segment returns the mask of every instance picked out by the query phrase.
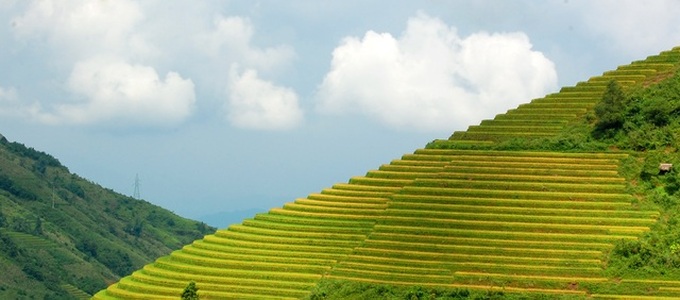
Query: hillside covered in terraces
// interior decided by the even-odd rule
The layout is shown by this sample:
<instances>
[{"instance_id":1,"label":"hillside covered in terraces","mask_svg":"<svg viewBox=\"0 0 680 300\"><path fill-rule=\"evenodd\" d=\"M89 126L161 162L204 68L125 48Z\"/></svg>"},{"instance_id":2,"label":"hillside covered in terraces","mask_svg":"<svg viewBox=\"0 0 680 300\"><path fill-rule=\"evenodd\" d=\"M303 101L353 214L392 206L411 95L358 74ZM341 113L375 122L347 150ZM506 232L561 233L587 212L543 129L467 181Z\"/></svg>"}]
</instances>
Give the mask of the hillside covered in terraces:
<instances>
[{"instance_id":1,"label":"hillside covered in terraces","mask_svg":"<svg viewBox=\"0 0 680 300\"><path fill-rule=\"evenodd\" d=\"M644 299L680 298L680 233L679 224L680 176L675 168L659 171L660 163L680 164L680 73L680 48L676 48L612 70L523 105L425 146L357 177L325 189L217 231L147 265L96 294L94 299L153 298L177 299L189 282L195 282L201 299L378 299L450 299L481 298Z\"/></svg>"}]
</instances>

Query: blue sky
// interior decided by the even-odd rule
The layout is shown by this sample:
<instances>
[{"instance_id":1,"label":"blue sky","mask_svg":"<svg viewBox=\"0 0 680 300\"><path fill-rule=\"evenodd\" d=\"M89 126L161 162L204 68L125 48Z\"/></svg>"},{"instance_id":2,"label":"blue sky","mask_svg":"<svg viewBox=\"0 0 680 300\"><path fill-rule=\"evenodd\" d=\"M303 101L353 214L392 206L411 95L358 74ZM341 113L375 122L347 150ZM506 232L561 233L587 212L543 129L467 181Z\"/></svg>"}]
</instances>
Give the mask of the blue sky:
<instances>
[{"instance_id":1,"label":"blue sky","mask_svg":"<svg viewBox=\"0 0 680 300\"><path fill-rule=\"evenodd\" d=\"M528 101L621 65L680 45L680 1L263 1L144 1L0 0L0 132L7 138L52 154L76 174L127 195L133 194L135 176L139 173L141 198L192 219L220 212L276 207L368 171L416 149Z\"/></svg>"}]
</instances>

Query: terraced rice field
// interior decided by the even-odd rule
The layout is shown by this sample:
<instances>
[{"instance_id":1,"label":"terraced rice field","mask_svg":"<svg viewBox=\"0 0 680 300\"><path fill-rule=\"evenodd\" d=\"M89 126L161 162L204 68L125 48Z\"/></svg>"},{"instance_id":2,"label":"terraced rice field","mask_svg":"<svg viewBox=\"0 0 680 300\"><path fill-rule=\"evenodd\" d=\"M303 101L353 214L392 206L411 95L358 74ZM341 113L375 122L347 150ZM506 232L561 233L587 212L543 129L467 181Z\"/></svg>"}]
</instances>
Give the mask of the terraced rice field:
<instances>
[{"instance_id":1,"label":"terraced rice field","mask_svg":"<svg viewBox=\"0 0 680 300\"><path fill-rule=\"evenodd\" d=\"M35 249L53 247L54 243L51 241L38 236L33 235L19 232L9 231L4 231L3 233L12 239L14 242L26 247Z\"/></svg>"},{"instance_id":2,"label":"terraced rice field","mask_svg":"<svg viewBox=\"0 0 680 300\"><path fill-rule=\"evenodd\" d=\"M82 300L90 299L91 297L92 296L74 286L69 284L65 284L61 286L75 299Z\"/></svg>"},{"instance_id":3,"label":"terraced rice field","mask_svg":"<svg viewBox=\"0 0 680 300\"><path fill-rule=\"evenodd\" d=\"M340 184L270 211L205 237L147 266L95 296L100 299L140 297L144 295L156 295L176 298L191 279L196 282L202 298L265 299L297 299L305 296L318 280L329 273L334 265L348 255L365 240L375 224L377 219L387 208L389 196L414 179L383 180L379 178L361 177L352 180L362 183Z\"/></svg>"},{"instance_id":4,"label":"terraced rice field","mask_svg":"<svg viewBox=\"0 0 680 300\"><path fill-rule=\"evenodd\" d=\"M676 67L680 59L680 51L677 47L672 50L663 52L658 55L651 56L644 60L634 62L629 65L621 66L615 70L605 72L600 76L593 77L572 87L563 87L558 93L550 94L543 98L533 100L496 117L492 120L482 121L480 125L470 126L467 131L457 131L446 141L441 142L459 143L464 140L470 143L475 141L494 142L515 138L536 138L552 136L564 129L570 121L582 116L594 106L601 98L607 84L611 80L615 80L624 87L650 84L665 76Z\"/></svg>"},{"instance_id":5,"label":"terraced rice field","mask_svg":"<svg viewBox=\"0 0 680 300\"><path fill-rule=\"evenodd\" d=\"M392 197L388 207L365 242L330 272L332 278L366 281L374 280L394 284L420 284L425 278L429 285L448 286L483 282L485 287L496 285L502 280L504 286L519 289L538 288L542 291L567 289L574 282L607 282L602 275L602 251L612 247L612 242L621 239L634 239L653 224L659 213L652 211L640 211L631 205L631 196L625 193L625 181L615 172L622 154L561 153L441 150L422 149L404 157L415 161L448 162L440 166L438 176L425 176L414 181Z\"/></svg>"},{"instance_id":6,"label":"terraced rice field","mask_svg":"<svg viewBox=\"0 0 680 300\"><path fill-rule=\"evenodd\" d=\"M297 299L305 297L321 278L329 278L365 282L527 293L588 295L600 299L654 299L680 297L680 282L659 280L615 282L603 275L603 255L619 239L635 239L657 221L658 212L637 209L617 168L626 153L564 153L546 152L419 149L367 173L251 218L196 241L150 264L95 295L93 299L149 298L176 299L189 281L195 281L202 299ZM516 108L438 142L488 145L511 138L528 139L556 135L590 110L600 98L608 81L614 79L624 86L650 84L677 66L680 59L680 47L603 74ZM639 295L605 295L591 294L582 284L645 286Z\"/></svg>"}]
</instances>

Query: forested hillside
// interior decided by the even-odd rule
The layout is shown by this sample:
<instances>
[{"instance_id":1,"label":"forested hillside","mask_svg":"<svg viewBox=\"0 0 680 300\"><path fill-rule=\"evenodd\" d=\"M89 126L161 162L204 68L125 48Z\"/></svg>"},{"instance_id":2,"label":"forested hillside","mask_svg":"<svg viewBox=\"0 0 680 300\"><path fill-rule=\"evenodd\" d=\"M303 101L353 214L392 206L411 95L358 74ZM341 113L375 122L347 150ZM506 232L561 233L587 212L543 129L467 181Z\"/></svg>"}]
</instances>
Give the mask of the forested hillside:
<instances>
[{"instance_id":1,"label":"forested hillside","mask_svg":"<svg viewBox=\"0 0 680 300\"><path fill-rule=\"evenodd\" d=\"M119 194L73 174L54 157L16 142L10 142L0 134L0 271L0 299L16 299L20 298L51 299L85 298L153 260L215 230L205 224L185 219L157 206Z\"/></svg>"}]
</instances>

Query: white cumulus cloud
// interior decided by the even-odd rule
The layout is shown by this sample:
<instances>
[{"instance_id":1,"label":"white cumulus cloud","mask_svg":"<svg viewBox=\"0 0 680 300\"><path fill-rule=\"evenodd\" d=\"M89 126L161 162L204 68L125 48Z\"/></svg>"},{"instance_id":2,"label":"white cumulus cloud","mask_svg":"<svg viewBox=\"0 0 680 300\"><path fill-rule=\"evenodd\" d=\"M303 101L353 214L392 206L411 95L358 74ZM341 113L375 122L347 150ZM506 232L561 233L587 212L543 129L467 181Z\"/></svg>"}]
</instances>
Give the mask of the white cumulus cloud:
<instances>
[{"instance_id":1,"label":"white cumulus cloud","mask_svg":"<svg viewBox=\"0 0 680 300\"><path fill-rule=\"evenodd\" d=\"M135 31L140 22L144 20L144 13L137 2L128 0L108 1L49 0L48 0L31 0L25 12L12 20L14 31L19 38L27 38L40 41L45 40L56 50L60 59L77 60L84 56L103 53L114 54L126 56L152 53L151 47Z\"/></svg>"},{"instance_id":2,"label":"white cumulus cloud","mask_svg":"<svg viewBox=\"0 0 680 300\"><path fill-rule=\"evenodd\" d=\"M270 82L259 78L257 72L253 69L247 69L241 73L234 65L231 69L228 87L229 98L226 107L228 120L234 125L241 128L265 130L283 130L293 128L303 120L303 113L298 104L298 96L292 89L276 85Z\"/></svg>"},{"instance_id":3,"label":"white cumulus cloud","mask_svg":"<svg viewBox=\"0 0 680 300\"><path fill-rule=\"evenodd\" d=\"M11 115L15 113L19 113L23 109L23 105L19 102L18 95L16 89L9 87L10 88L0 86L0 115Z\"/></svg>"},{"instance_id":4,"label":"white cumulus cloud","mask_svg":"<svg viewBox=\"0 0 680 300\"><path fill-rule=\"evenodd\" d=\"M226 16L218 16L214 21L213 28L209 31L202 34L197 37L197 45L201 45L199 49L203 51L211 57L223 60L227 57L229 61L238 62L239 65L264 71L271 70L288 62L295 56L295 52L290 46L282 45L272 47L262 48L253 45L252 40L255 31L249 19L236 16L224 17Z\"/></svg>"},{"instance_id":5,"label":"white cumulus cloud","mask_svg":"<svg viewBox=\"0 0 680 300\"><path fill-rule=\"evenodd\" d=\"M63 102L54 105L53 110L41 111L38 116L40 120L50 123L85 124L100 123L107 123L118 126L135 125L157 125L164 126L173 125L182 121L190 115L194 107L195 102L194 85L191 80L183 78L175 72L168 72L162 79L155 69L149 66L129 64L123 61L112 59L97 58L77 63L74 68L68 80L68 88L79 97L77 101Z\"/></svg>"},{"instance_id":6,"label":"white cumulus cloud","mask_svg":"<svg viewBox=\"0 0 680 300\"><path fill-rule=\"evenodd\" d=\"M672 0L645 1L625 0L603 0L601 1L584 1L574 3L582 17L589 30L600 38L610 42L617 49L638 56L651 55L663 50L677 46L680 40L680 23L677 18L680 14L680 7L678 1Z\"/></svg>"},{"instance_id":7,"label":"white cumulus cloud","mask_svg":"<svg viewBox=\"0 0 680 300\"><path fill-rule=\"evenodd\" d=\"M4 88L0 85L0 103L9 103L16 102L17 98L17 93L15 89L13 88Z\"/></svg>"},{"instance_id":8,"label":"white cumulus cloud","mask_svg":"<svg viewBox=\"0 0 680 300\"><path fill-rule=\"evenodd\" d=\"M71 94L67 97L49 97L23 106L19 111L27 112L35 120L51 124L103 124L114 127L127 126L166 126L175 125L187 119L194 110L196 99L193 80L183 78L176 72L168 72L163 76L159 75L152 63L157 48L146 40L142 29L146 15L138 2L127 0L113 1L35 0L29 2L22 14L12 19L12 25L16 39L32 43L39 49L48 48L48 62L57 67L58 72L64 72L66 81L61 83L65 90Z\"/></svg>"},{"instance_id":9,"label":"white cumulus cloud","mask_svg":"<svg viewBox=\"0 0 680 300\"><path fill-rule=\"evenodd\" d=\"M474 123L542 95L556 88L557 77L554 64L541 53L533 50L528 37L522 33L476 33L464 38L459 36L455 28L448 26L438 19L420 14L409 20L406 30L397 38L387 33L367 32L363 38L346 37L334 51L330 69L318 90L319 110L326 113L362 113L394 127L424 130L443 130Z\"/></svg>"},{"instance_id":10,"label":"white cumulus cloud","mask_svg":"<svg viewBox=\"0 0 680 300\"><path fill-rule=\"evenodd\" d=\"M231 99L229 119L238 126L252 128L290 128L302 118L295 91L258 78L258 73L270 78L295 57L295 50L286 44L262 48L254 43L255 29L248 17L226 16L215 12L216 5L178 2L121 0L111 1L51 0L27 0L23 6L15 5L18 13L10 19L11 31L19 46L35 50L43 67L65 80L56 79L47 86L61 86L69 94L59 97L46 97L31 104L14 101L20 109L39 121L54 124L97 124L106 126L126 124L152 126L177 125L203 107L196 101L196 84L204 102L224 98ZM245 67L248 71L232 76L229 71L233 64ZM248 89L254 87L263 89L258 96ZM229 83L229 89L224 88L225 81ZM265 98L252 100L256 96Z\"/></svg>"},{"instance_id":11,"label":"white cumulus cloud","mask_svg":"<svg viewBox=\"0 0 680 300\"><path fill-rule=\"evenodd\" d=\"M17 117L24 119L31 119L41 110L39 102L28 103L19 97L19 92L13 87L4 87L0 86L0 116Z\"/></svg>"}]
</instances>

